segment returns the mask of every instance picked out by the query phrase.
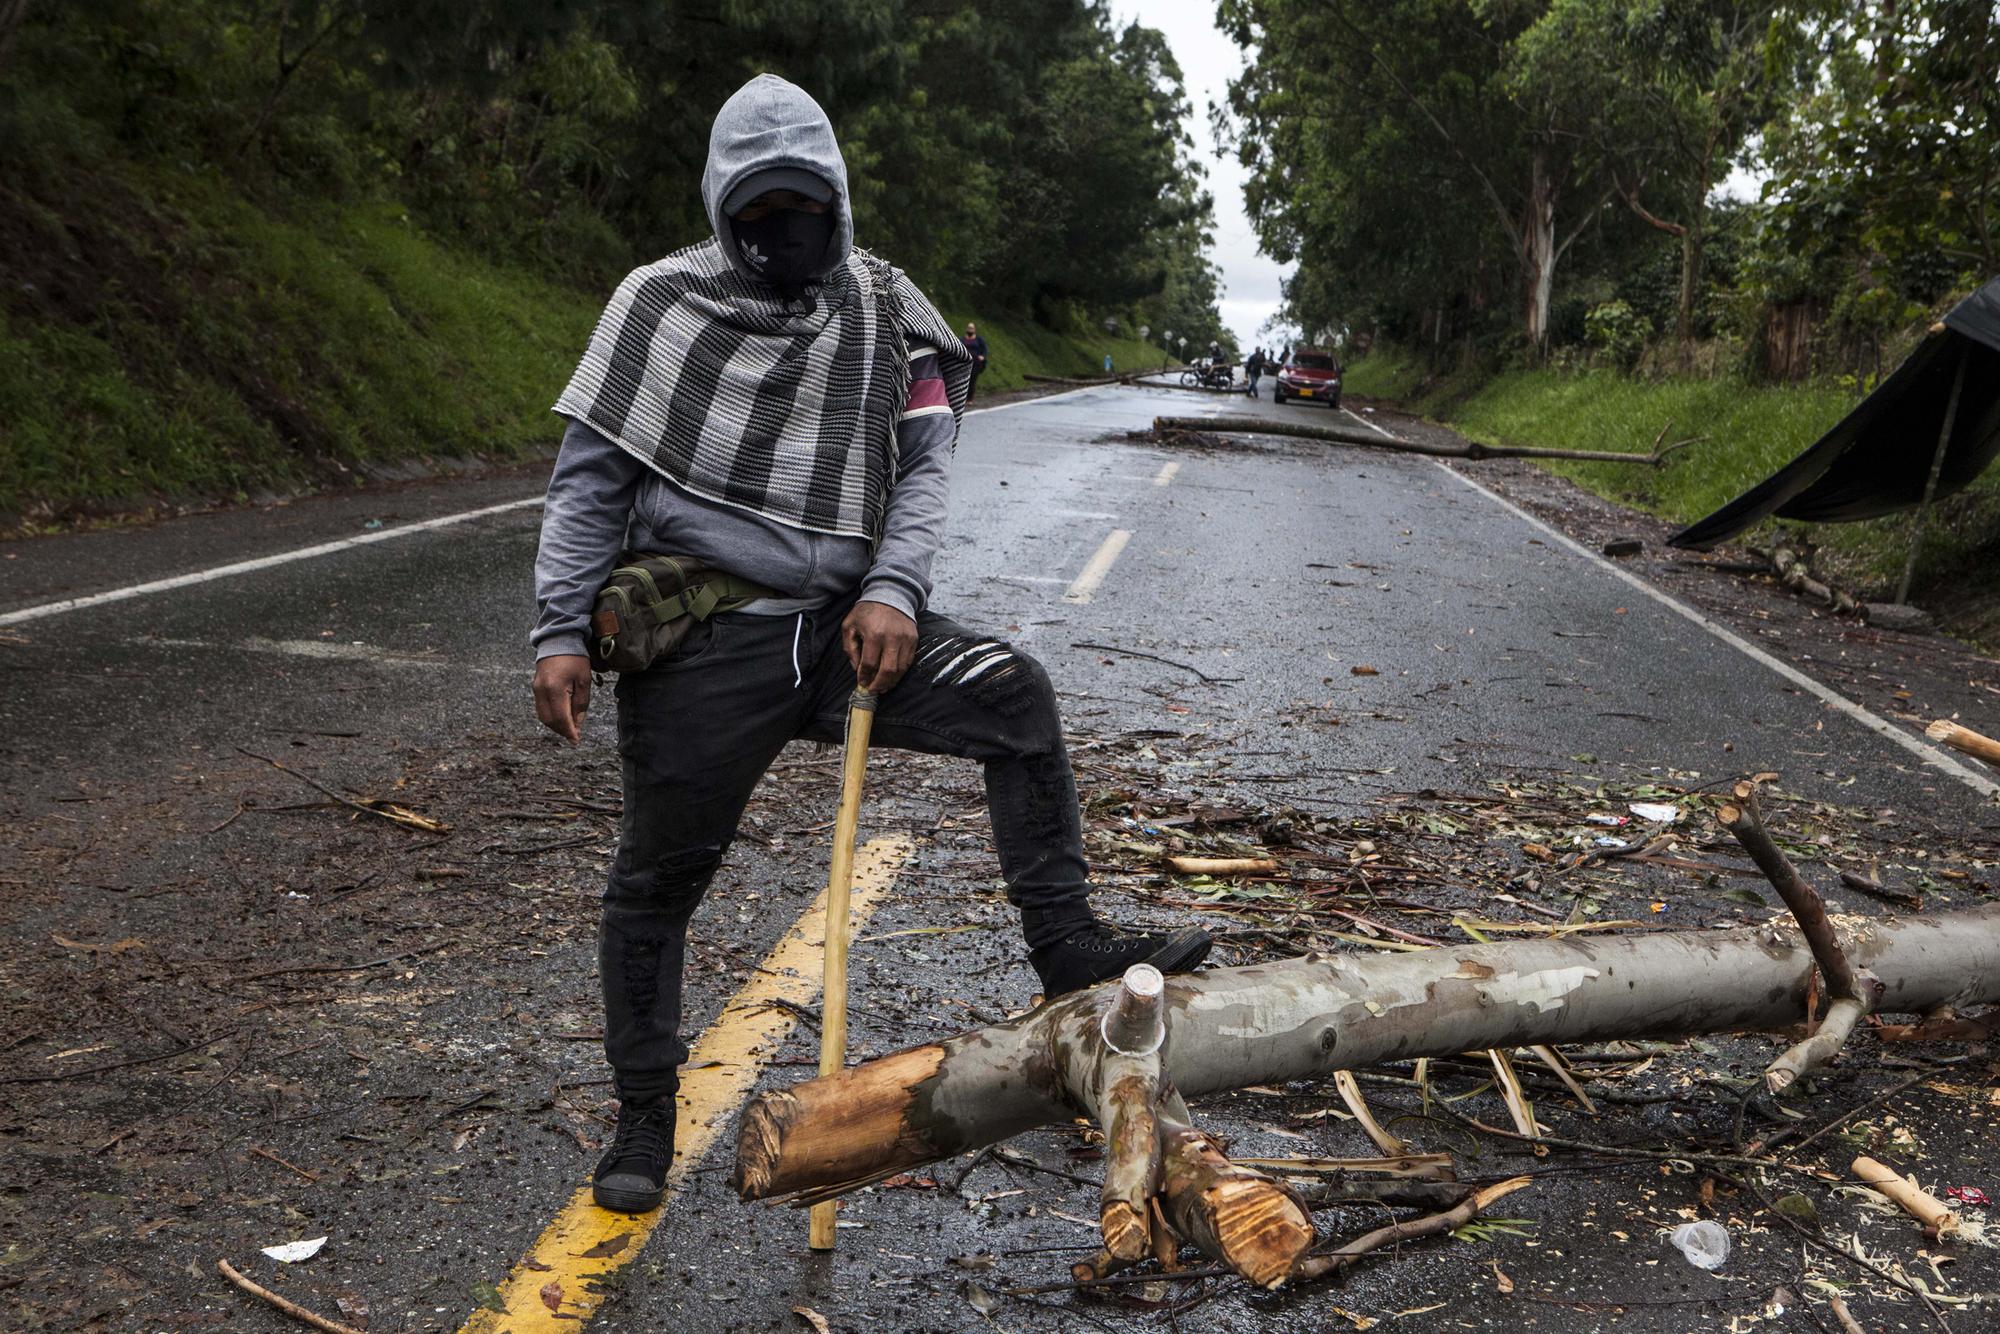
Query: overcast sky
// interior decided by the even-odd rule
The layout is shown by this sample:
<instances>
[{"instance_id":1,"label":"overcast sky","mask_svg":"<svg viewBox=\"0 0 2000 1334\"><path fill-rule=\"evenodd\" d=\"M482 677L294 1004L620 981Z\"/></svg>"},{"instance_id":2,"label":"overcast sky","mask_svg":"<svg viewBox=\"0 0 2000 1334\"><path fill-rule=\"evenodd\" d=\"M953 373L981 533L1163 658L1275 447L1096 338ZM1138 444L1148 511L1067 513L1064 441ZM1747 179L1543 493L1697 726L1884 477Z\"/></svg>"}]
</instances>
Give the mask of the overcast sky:
<instances>
[{"instance_id":1,"label":"overcast sky","mask_svg":"<svg viewBox=\"0 0 2000 1334\"><path fill-rule=\"evenodd\" d=\"M1115 0L1114 13L1121 26L1132 19L1164 33L1182 69L1192 110L1189 128L1199 157L1208 169L1207 181L1215 202L1215 246L1211 256L1223 275L1219 313L1245 351L1261 341L1258 329L1280 304L1280 266L1260 253L1243 202L1244 171L1231 156L1217 158L1207 119L1209 103L1226 105L1228 81L1242 71L1244 53L1213 25L1213 0Z\"/></svg>"}]
</instances>

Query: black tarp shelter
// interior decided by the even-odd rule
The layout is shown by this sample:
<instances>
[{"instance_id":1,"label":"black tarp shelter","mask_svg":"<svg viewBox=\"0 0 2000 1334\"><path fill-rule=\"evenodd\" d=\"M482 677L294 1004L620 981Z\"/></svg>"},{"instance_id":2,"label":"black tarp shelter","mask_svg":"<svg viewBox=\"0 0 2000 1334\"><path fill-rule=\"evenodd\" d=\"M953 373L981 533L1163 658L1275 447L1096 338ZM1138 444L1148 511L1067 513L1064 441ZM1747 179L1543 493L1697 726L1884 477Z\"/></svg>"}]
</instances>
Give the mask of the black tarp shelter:
<instances>
[{"instance_id":1,"label":"black tarp shelter","mask_svg":"<svg viewBox=\"0 0 2000 1334\"><path fill-rule=\"evenodd\" d=\"M1949 415L1951 423L1939 463L1934 498L1946 497L1968 486L2000 453L2000 279L1995 279L1958 304L1887 379L1823 437L1773 476L1668 540L1675 547L1709 549L1771 516L1810 521L1854 521L1902 511L1922 504Z\"/></svg>"}]
</instances>

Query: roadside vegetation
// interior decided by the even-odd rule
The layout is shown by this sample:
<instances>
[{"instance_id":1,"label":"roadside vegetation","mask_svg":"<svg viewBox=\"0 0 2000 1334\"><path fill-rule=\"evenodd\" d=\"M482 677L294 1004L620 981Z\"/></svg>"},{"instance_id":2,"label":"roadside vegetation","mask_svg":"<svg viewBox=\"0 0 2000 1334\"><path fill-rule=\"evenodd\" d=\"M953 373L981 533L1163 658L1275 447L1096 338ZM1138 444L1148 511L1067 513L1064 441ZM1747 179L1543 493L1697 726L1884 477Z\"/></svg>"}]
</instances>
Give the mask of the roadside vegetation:
<instances>
[{"instance_id":1,"label":"roadside vegetation","mask_svg":"<svg viewBox=\"0 0 2000 1334\"><path fill-rule=\"evenodd\" d=\"M1211 207L1185 134L1182 79L1161 36L1079 0L1034 0L1027 14L994 15L969 2L781 4L702 21L663 0L554 6L507 0L438 7L363 0L106 1L89 7L0 4L0 249L0 530L350 482L378 469L447 457L513 458L550 448L558 434L548 412L610 290L627 268L706 235L698 184L712 112L743 79L767 69L797 80L826 105L844 139L861 240L911 272L955 321L977 320L994 353L982 391L1018 387L1025 373L1067 374L1158 359L1132 336L1141 325L1203 341L1220 333L1206 246Z\"/></svg>"},{"instance_id":2,"label":"roadside vegetation","mask_svg":"<svg viewBox=\"0 0 2000 1334\"><path fill-rule=\"evenodd\" d=\"M1645 448L1669 419L1675 435L1708 436L1657 475L1602 464L1558 467L1596 491L1684 522L1700 517L1784 464L1893 369L1941 313L2000 272L2000 23L1989 0L1548 0L1465 8L1407 0L1223 0L1222 21L1251 57L1232 89L1229 130L1250 173L1248 200L1263 247L1297 268L1286 289L1286 319L1347 352L1350 391L1401 400L1478 438L1566 446ZM1999 628L2000 511L2000 482L1991 476L1941 507L1917 573L1916 598L1991 639ZM1895 584L1910 529L1907 515L1813 529L1831 577L1878 595Z\"/></svg>"},{"instance_id":3,"label":"roadside vegetation","mask_svg":"<svg viewBox=\"0 0 2000 1334\"><path fill-rule=\"evenodd\" d=\"M1763 479L1816 440L1858 402L1858 390L1837 384L1779 385L1749 383L1739 377L1642 379L1610 370L1518 369L1434 375L1420 354L1384 345L1351 365L1344 376L1348 393L1391 401L1483 442L1648 452L1664 428L1670 440L1693 434L1707 437L1672 456L1664 468L1557 461L1539 463L1600 495L1682 524L1697 520ZM1913 582L1916 598L1954 632L1988 647L2000 645L2000 599L1994 595L2000 563L2000 472L1990 471L1971 487L1935 507ZM1883 598L1894 588L1909 547L1909 514L1847 524L1767 523L1820 546L1820 564L1828 578L1865 597ZM1770 532L1754 532L1747 541L1769 551Z\"/></svg>"}]
</instances>

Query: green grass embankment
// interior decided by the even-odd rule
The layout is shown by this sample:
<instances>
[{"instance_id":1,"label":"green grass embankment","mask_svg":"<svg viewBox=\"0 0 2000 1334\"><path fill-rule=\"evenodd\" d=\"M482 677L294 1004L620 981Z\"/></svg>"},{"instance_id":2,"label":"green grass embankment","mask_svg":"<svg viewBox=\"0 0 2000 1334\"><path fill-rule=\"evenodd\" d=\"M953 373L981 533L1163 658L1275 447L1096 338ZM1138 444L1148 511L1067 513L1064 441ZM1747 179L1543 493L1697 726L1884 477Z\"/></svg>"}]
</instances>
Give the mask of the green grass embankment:
<instances>
[{"instance_id":1,"label":"green grass embankment","mask_svg":"<svg viewBox=\"0 0 2000 1334\"><path fill-rule=\"evenodd\" d=\"M1024 318L1001 313L991 316L955 305L944 313L954 329L962 330L968 322L976 323L989 348L989 368L980 380L980 393L1028 387L1025 374L1080 376L1102 374L1104 355L1111 354L1115 371L1153 368L1166 364L1166 354L1160 349L1130 337L1057 332Z\"/></svg>"},{"instance_id":2,"label":"green grass embankment","mask_svg":"<svg viewBox=\"0 0 2000 1334\"><path fill-rule=\"evenodd\" d=\"M606 293L582 291L488 259L423 233L394 202L320 203L273 213L209 174L159 172L130 163L110 166L119 203L78 218L0 209L0 233L37 248L38 260L0 311L0 531L37 531L86 517L114 517L358 482L373 468L471 456L502 460L552 451L560 432L549 408L586 343ZM1099 370L1106 350L1120 367L1150 363L1162 354L1129 339L1058 333L1003 313L956 311L956 326L976 317L993 353L983 391L1021 387L1024 373L1071 375Z\"/></svg>"},{"instance_id":3,"label":"green grass embankment","mask_svg":"<svg viewBox=\"0 0 2000 1334\"><path fill-rule=\"evenodd\" d=\"M1672 455L1665 468L1546 460L1542 465L1607 498L1683 524L1700 518L1761 481L1815 441L1856 403L1855 392L1827 386L1755 386L1733 379L1643 381L1610 372L1512 371L1488 378L1429 378L1419 360L1391 348L1355 362L1345 376L1348 393L1389 399L1481 442L1649 452L1664 427L1668 441L1699 435L1706 438ZM1917 598L1978 640L2000 635L2000 608L1990 600L2000 556L2000 470L1992 470L1969 490L1940 505L1918 567ZM1802 525L1827 552L1829 573L1864 595L1879 597L1892 590L1907 551L1910 517L1900 515L1860 523ZM1752 544L1767 545L1768 533L1751 533Z\"/></svg>"},{"instance_id":4,"label":"green grass embankment","mask_svg":"<svg viewBox=\"0 0 2000 1334\"><path fill-rule=\"evenodd\" d=\"M547 444L552 434L547 409L596 318L598 301L514 269L496 266L425 237L391 204L324 205L290 217L275 216L200 177L126 182L150 207L128 221L94 219L93 248L111 259L82 277L56 271L51 281L74 285L35 307L0 310L0 514L24 515L30 525L82 513L142 509L152 501L235 500L258 490L294 490L354 475L368 464L474 453L505 456Z\"/></svg>"}]
</instances>

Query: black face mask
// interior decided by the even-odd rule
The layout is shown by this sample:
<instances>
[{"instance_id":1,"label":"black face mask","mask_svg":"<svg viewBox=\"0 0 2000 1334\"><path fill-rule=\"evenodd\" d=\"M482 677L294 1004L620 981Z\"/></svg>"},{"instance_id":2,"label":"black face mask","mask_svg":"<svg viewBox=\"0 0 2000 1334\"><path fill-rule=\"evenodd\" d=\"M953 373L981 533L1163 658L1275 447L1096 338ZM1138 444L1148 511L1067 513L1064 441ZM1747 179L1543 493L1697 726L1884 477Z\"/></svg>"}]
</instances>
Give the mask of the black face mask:
<instances>
[{"instance_id":1,"label":"black face mask","mask_svg":"<svg viewBox=\"0 0 2000 1334\"><path fill-rule=\"evenodd\" d=\"M766 281L781 288L796 288L818 277L825 271L827 254L834 232L836 218L831 210L817 214L790 208L773 210L752 221L734 220L731 228L746 265Z\"/></svg>"}]
</instances>

